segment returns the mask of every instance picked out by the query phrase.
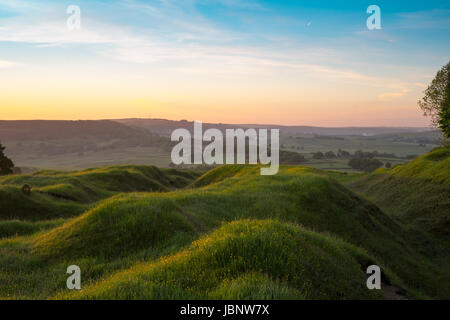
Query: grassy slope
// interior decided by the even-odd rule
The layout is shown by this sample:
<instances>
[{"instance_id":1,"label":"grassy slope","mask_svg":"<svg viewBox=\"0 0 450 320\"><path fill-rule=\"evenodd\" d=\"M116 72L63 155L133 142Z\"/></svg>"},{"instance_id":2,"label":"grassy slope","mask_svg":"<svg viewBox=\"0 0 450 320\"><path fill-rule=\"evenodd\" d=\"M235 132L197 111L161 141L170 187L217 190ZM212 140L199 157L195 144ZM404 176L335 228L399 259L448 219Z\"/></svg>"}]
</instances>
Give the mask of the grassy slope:
<instances>
[{"instance_id":1,"label":"grassy slope","mask_svg":"<svg viewBox=\"0 0 450 320\"><path fill-rule=\"evenodd\" d=\"M299 299L308 298L312 299L369 298L382 298L381 293L365 289L365 275L360 266L360 262L370 260L363 252L339 240L301 229L296 225L284 224L271 220L242 220L225 224L210 235L206 236L195 242L187 249L152 263L141 264L113 276L112 278L87 288L81 292L69 297L73 298L116 299L152 299L203 298L260 299L268 298Z\"/></svg>"},{"instance_id":2,"label":"grassy slope","mask_svg":"<svg viewBox=\"0 0 450 320\"><path fill-rule=\"evenodd\" d=\"M0 220L15 219L33 221L78 215L84 211L93 203L121 192L144 191L166 191L185 186L191 182L197 177L196 173L169 169L159 169L153 166L113 166L72 172L50 171L41 171L31 175L13 175L0 178ZM30 196L24 195L20 189L25 184L32 186L32 192Z\"/></svg>"},{"instance_id":3,"label":"grassy slope","mask_svg":"<svg viewBox=\"0 0 450 320\"><path fill-rule=\"evenodd\" d=\"M16 237L20 235L30 235L42 231L54 228L59 226L65 223L67 219L59 218L60 219L47 220L35 222L24 221L16 220L12 220L0 221L0 239L3 238Z\"/></svg>"},{"instance_id":4,"label":"grassy slope","mask_svg":"<svg viewBox=\"0 0 450 320\"><path fill-rule=\"evenodd\" d=\"M78 264L83 272L83 285L89 288L80 292L83 298L120 297L125 298L145 297L150 298L272 298L328 298L377 297L364 287L365 281L364 268L370 263L378 263L394 284L407 290L410 296L449 297L439 272L411 248L407 232L372 204L356 195L319 170L299 167L282 167L278 176L259 176L259 167L225 166L210 171L195 182L193 188L168 193L142 193L120 194L104 201L78 217L62 225L57 222L52 230L39 232L29 236L0 240L0 296L7 297L49 298L59 292L58 297L65 297L65 268L71 264ZM107 185L111 178L107 175L98 180L99 186ZM202 234L202 240L189 245ZM95 173L107 169L91 169ZM143 285L136 282L141 278Z\"/></svg>"},{"instance_id":5,"label":"grassy slope","mask_svg":"<svg viewBox=\"0 0 450 320\"><path fill-rule=\"evenodd\" d=\"M390 170L379 170L372 174L361 178L348 184L353 190L361 192L375 203L391 216L397 219L412 230L423 232L450 245L450 148L437 148L431 152L416 159L404 165L397 166Z\"/></svg>"},{"instance_id":6,"label":"grassy slope","mask_svg":"<svg viewBox=\"0 0 450 320\"><path fill-rule=\"evenodd\" d=\"M268 177L260 176L258 167L226 166L211 171L199 179L193 186L205 185L205 187L166 193L139 193L120 195L110 199L67 224L34 238L33 252L47 259L55 261L62 258L80 259L100 256L112 260L122 256L126 253L137 253L141 250L161 250L163 246L177 244L181 247L189 244L192 238L220 226L221 222L243 219L275 219L298 224L318 232L330 233L365 249L389 270L393 270L404 282L402 286L421 291L433 296L438 294L440 280L434 269L409 247L406 232L373 205L361 199L318 170L299 167L283 167L277 176Z\"/></svg>"}]
</instances>

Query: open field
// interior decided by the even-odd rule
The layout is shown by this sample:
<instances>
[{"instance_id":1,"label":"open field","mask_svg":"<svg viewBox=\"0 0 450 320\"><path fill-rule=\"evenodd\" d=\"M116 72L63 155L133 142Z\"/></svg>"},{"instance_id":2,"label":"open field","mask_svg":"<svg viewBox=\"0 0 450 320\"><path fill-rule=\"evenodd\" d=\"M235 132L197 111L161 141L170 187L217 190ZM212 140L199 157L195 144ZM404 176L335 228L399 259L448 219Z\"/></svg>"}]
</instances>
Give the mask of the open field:
<instances>
[{"instance_id":1,"label":"open field","mask_svg":"<svg viewBox=\"0 0 450 320\"><path fill-rule=\"evenodd\" d=\"M77 153L65 153L47 156L40 154L31 155L21 154L17 154L11 153L19 167L25 167L38 169L47 169L54 168L62 170L78 170L87 168L111 165L125 165L131 163L139 165L154 165L160 167L169 167L170 161L170 151L165 150L157 147L151 147L140 146L136 147L127 147L101 151L85 151L81 154Z\"/></svg>"},{"instance_id":2,"label":"open field","mask_svg":"<svg viewBox=\"0 0 450 320\"><path fill-rule=\"evenodd\" d=\"M170 133L177 128L186 128L192 131L192 122L172 121L167 120L125 119L126 120L76 121L0 121L0 141L6 148L6 152L18 167L23 168L23 172L33 172L40 169L77 170L101 166L134 164L141 165L154 165L158 167L169 167L171 162L170 155L173 144L170 140ZM426 153L438 145L442 137L439 132L422 129L404 128L344 128L280 127L280 149L301 154L309 161L306 165L327 170L351 170L347 163L349 159L326 159L318 161L312 158L312 153L343 150L353 153L358 150L394 154L395 158L382 158L383 163L388 161L394 165L406 162L404 157ZM216 127L222 129L240 127L235 125L215 124L204 124L205 128ZM255 128L272 126L259 125Z\"/></svg>"},{"instance_id":3,"label":"open field","mask_svg":"<svg viewBox=\"0 0 450 320\"><path fill-rule=\"evenodd\" d=\"M283 149L306 153L331 151L337 152L339 148L353 153L357 150L371 152L375 150L381 153L392 153L399 157L404 157L410 155L419 155L425 153L438 146L441 135L437 130L417 133L384 134L368 136L356 135L336 135L332 136L318 135L289 135L285 134L281 136L280 143Z\"/></svg>"}]
</instances>

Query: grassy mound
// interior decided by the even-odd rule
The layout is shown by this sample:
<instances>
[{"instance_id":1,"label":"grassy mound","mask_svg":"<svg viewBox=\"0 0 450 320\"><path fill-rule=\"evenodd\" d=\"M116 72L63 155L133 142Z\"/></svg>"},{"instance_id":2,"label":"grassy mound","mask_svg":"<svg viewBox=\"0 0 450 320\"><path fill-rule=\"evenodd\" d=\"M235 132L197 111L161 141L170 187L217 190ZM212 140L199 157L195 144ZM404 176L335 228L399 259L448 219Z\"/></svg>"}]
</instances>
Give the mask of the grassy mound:
<instances>
[{"instance_id":1,"label":"grassy mound","mask_svg":"<svg viewBox=\"0 0 450 320\"><path fill-rule=\"evenodd\" d=\"M24 195L20 188L20 187L12 185L0 185L0 220L17 220L15 219L34 221L52 219L56 217L66 217L80 214L89 207L88 205L59 198L55 198L49 195L38 192L32 192L30 196Z\"/></svg>"},{"instance_id":2,"label":"grassy mound","mask_svg":"<svg viewBox=\"0 0 450 320\"><path fill-rule=\"evenodd\" d=\"M0 238L14 237L33 234L42 231L54 228L61 225L66 221L63 219L57 219L53 220L49 220L38 222L33 222L14 220L0 221Z\"/></svg>"},{"instance_id":3,"label":"grassy mound","mask_svg":"<svg viewBox=\"0 0 450 320\"><path fill-rule=\"evenodd\" d=\"M427 154L419 157L404 165L397 166L390 170L379 170L372 174L357 180L349 185L352 189L362 192L390 215L394 217L412 229L423 231L450 244L450 148L438 148Z\"/></svg>"},{"instance_id":4,"label":"grassy mound","mask_svg":"<svg viewBox=\"0 0 450 320\"><path fill-rule=\"evenodd\" d=\"M156 247L165 248L175 243L180 248L190 243L192 236L218 228L223 221L231 221L243 219L274 219L284 222L295 223L309 229L333 235L364 249L399 276L404 282L403 286L423 292L431 296L439 295L441 284L438 272L410 247L405 230L368 201L362 199L319 170L299 167L282 167L277 176L260 176L258 167L240 166L224 166L209 172L207 176L215 176L213 184L200 188L194 188L166 193L135 193L118 196L108 200L71 222L37 237L34 242L34 252L46 258L59 259L66 257L92 257L100 255L110 259L132 252ZM199 181L206 181L204 176Z\"/></svg>"},{"instance_id":5,"label":"grassy mound","mask_svg":"<svg viewBox=\"0 0 450 320\"><path fill-rule=\"evenodd\" d=\"M170 169L159 169L153 166L112 166L73 172L65 172L44 170L31 175L11 175L0 178L0 220L13 219L32 220L32 221L77 215L87 209L86 205L122 192L145 191L167 191L187 186L197 177L197 173ZM24 195L20 189L26 183L33 188L30 196Z\"/></svg>"},{"instance_id":6,"label":"grassy mound","mask_svg":"<svg viewBox=\"0 0 450 320\"><path fill-rule=\"evenodd\" d=\"M204 174L195 181L192 185L192 187L201 187L213 184L224 180L231 177L235 177L243 175L250 175L255 172L250 170L248 166L236 165L228 165L226 166L222 166L218 168L209 171ZM258 166L253 166L254 171L260 170Z\"/></svg>"},{"instance_id":7,"label":"grassy mound","mask_svg":"<svg viewBox=\"0 0 450 320\"><path fill-rule=\"evenodd\" d=\"M173 238L180 238L195 233L192 224L179 211L174 202L166 198L161 198L156 195L138 198L120 195L109 199L75 219L36 238L34 248L35 252L45 257L62 257L66 258L90 256L107 257L130 254L140 249L155 247L159 245L169 246Z\"/></svg>"},{"instance_id":8,"label":"grassy mound","mask_svg":"<svg viewBox=\"0 0 450 320\"><path fill-rule=\"evenodd\" d=\"M307 298L298 290L291 287L287 284L280 281L271 279L267 274L255 273L247 273L231 280L227 279L223 279L221 283L213 290L208 293L208 298L215 300L286 300L304 300Z\"/></svg>"},{"instance_id":9,"label":"grassy mound","mask_svg":"<svg viewBox=\"0 0 450 320\"><path fill-rule=\"evenodd\" d=\"M379 298L379 293L367 290L365 268L370 264L378 264L396 287L404 289L410 298L425 297L449 298L450 288L444 275L430 259L420 254L412 243L412 235L402 224L391 218L372 203L340 184L338 175L306 167L282 166L276 176L261 176L259 166L223 166L208 172L192 183L197 174L184 171L155 169L151 167L121 166L66 173L47 171L29 176L12 176L0 179L1 203L10 202L6 192L17 193L11 212L33 200L29 207L31 217L37 212L48 219L57 214L56 205L79 206L78 210L89 209L76 218L44 222L0 221L0 236L9 237L18 234L30 236L0 239L0 297L31 297L46 298L56 296L66 298L137 298L292 299L311 299ZM416 178L436 164L439 168L425 186L442 186L445 181L439 173L446 158L442 153L422 158L426 165L419 170L411 168ZM66 267L72 264L79 265L83 271L83 291L65 296ZM23 182L32 184L33 190L30 196L23 195L19 189ZM364 179L370 184L387 174L379 172ZM35 211L45 201L51 202L47 208ZM168 192L141 192L121 193L135 190ZM341 179L347 184L357 176ZM67 208L67 216L76 211ZM390 171L404 170L408 165ZM189 185L193 187L174 190Z\"/></svg>"},{"instance_id":10,"label":"grassy mound","mask_svg":"<svg viewBox=\"0 0 450 320\"><path fill-rule=\"evenodd\" d=\"M382 298L379 292L367 290L365 285L366 275L361 269L361 260L371 261L363 252L341 241L309 231L304 230L296 225L285 224L271 220L260 221L244 220L225 224L211 234L193 243L190 248L171 256L165 257L154 263L145 263L124 271L68 297L88 299L164 299L221 298L242 299L282 297L287 298L327 299Z\"/></svg>"}]
</instances>

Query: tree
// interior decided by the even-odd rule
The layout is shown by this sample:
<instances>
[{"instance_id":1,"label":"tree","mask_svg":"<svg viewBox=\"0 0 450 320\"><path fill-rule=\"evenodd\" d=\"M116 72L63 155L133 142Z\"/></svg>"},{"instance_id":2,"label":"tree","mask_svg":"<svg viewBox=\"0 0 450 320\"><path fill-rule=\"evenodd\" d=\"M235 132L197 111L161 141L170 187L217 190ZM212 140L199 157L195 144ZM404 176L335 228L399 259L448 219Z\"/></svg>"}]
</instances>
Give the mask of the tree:
<instances>
[{"instance_id":1,"label":"tree","mask_svg":"<svg viewBox=\"0 0 450 320\"><path fill-rule=\"evenodd\" d=\"M324 154L322 152L318 152L313 154L313 159L322 159L324 158Z\"/></svg>"},{"instance_id":2,"label":"tree","mask_svg":"<svg viewBox=\"0 0 450 320\"><path fill-rule=\"evenodd\" d=\"M356 152L355 150L354 157L357 158L364 158L364 152L361 150L357 150Z\"/></svg>"},{"instance_id":3,"label":"tree","mask_svg":"<svg viewBox=\"0 0 450 320\"><path fill-rule=\"evenodd\" d=\"M449 130L449 92L448 94L450 78L450 62L439 70L435 77L424 93L424 96L418 103L420 107L423 111L425 116L431 116L432 125L441 129L448 138Z\"/></svg>"},{"instance_id":4,"label":"tree","mask_svg":"<svg viewBox=\"0 0 450 320\"><path fill-rule=\"evenodd\" d=\"M337 157L338 156L340 158L349 158L351 156L349 152L344 150L339 149Z\"/></svg>"},{"instance_id":5,"label":"tree","mask_svg":"<svg viewBox=\"0 0 450 320\"><path fill-rule=\"evenodd\" d=\"M352 158L348 163L350 167L351 167L358 170L362 170L368 172L374 171L382 166L383 166L383 164L380 160L376 159L366 158Z\"/></svg>"},{"instance_id":6,"label":"tree","mask_svg":"<svg viewBox=\"0 0 450 320\"><path fill-rule=\"evenodd\" d=\"M446 138L450 138L450 81L448 81L446 87L443 101L441 103L439 114L439 118L438 122L439 126L443 133Z\"/></svg>"},{"instance_id":7,"label":"tree","mask_svg":"<svg viewBox=\"0 0 450 320\"><path fill-rule=\"evenodd\" d=\"M4 153L5 147L3 147L0 143L0 175L3 175L12 174L13 172L14 165L11 159L8 158Z\"/></svg>"},{"instance_id":8,"label":"tree","mask_svg":"<svg viewBox=\"0 0 450 320\"><path fill-rule=\"evenodd\" d=\"M282 150L280 150L279 155L279 160L281 164L289 164L293 165L302 163L306 162L306 160L300 153Z\"/></svg>"},{"instance_id":9,"label":"tree","mask_svg":"<svg viewBox=\"0 0 450 320\"><path fill-rule=\"evenodd\" d=\"M329 159L336 158L336 154L332 151L331 150L327 152L326 152L324 156Z\"/></svg>"}]
</instances>

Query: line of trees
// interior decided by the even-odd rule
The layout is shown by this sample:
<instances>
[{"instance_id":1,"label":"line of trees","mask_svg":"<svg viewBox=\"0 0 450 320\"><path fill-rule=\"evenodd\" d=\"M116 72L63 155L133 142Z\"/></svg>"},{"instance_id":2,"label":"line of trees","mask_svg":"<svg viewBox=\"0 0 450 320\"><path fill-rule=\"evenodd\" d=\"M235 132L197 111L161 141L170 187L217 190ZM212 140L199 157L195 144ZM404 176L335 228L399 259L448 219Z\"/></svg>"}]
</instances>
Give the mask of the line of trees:
<instances>
[{"instance_id":1,"label":"line of trees","mask_svg":"<svg viewBox=\"0 0 450 320\"><path fill-rule=\"evenodd\" d=\"M384 153L380 153L376 151L370 152L365 152L361 150L357 150L352 154L347 151L339 149L337 153L330 151L324 153L322 152L317 152L313 154L313 159L334 159L338 158L345 159L349 159L348 164L351 168L364 171L369 172L373 171L383 166L383 162L375 157L398 158L394 154ZM385 166L389 168L392 166L390 162L387 162ZM407 158L416 156L408 156Z\"/></svg>"},{"instance_id":2,"label":"line of trees","mask_svg":"<svg viewBox=\"0 0 450 320\"><path fill-rule=\"evenodd\" d=\"M348 163L351 168L355 169L360 170L368 172L371 172L383 166L383 162L377 159L369 158L352 158Z\"/></svg>"},{"instance_id":3,"label":"line of trees","mask_svg":"<svg viewBox=\"0 0 450 320\"><path fill-rule=\"evenodd\" d=\"M320 152L313 153L313 159L334 159L339 158L343 159L358 158L367 158L372 159L377 157L380 158L386 158L411 159L417 157L417 155L410 155L403 157L399 157L392 153L381 153L375 150L371 152L365 152L361 150L357 150L352 155L349 151L339 149L337 153L330 150L324 153Z\"/></svg>"}]
</instances>

